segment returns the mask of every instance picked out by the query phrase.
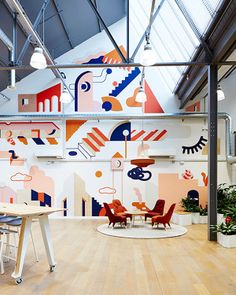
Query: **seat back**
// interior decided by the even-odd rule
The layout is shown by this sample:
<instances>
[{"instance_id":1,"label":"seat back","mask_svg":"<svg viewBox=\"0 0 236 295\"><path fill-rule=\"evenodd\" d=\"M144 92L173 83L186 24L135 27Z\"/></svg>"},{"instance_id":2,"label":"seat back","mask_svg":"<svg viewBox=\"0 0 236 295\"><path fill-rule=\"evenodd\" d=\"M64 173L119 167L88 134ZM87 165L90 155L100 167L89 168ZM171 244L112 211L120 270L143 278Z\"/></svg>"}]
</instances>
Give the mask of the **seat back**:
<instances>
[{"instance_id":1,"label":"seat back","mask_svg":"<svg viewBox=\"0 0 236 295\"><path fill-rule=\"evenodd\" d=\"M168 223L169 223L170 220L174 211L176 205L174 202L170 207L168 211L164 216L165 222Z\"/></svg>"},{"instance_id":2,"label":"seat back","mask_svg":"<svg viewBox=\"0 0 236 295\"><path fill-rule=\"evenodd\" d=\"M115 215L116 214L121 213L125 211L127 211L125 207L124 207L120 201L121 200L116 199L115 198L112 202L114 210Z\"/></svg>"},{"instance_id":3,"label":"seat back","mask_svg":"<svg viewBox=\"0 0 236 295\"><path fill-rule=\"evenodd\" d=\"M108 204L104 202L103 205L104 203L104 207L106 211L106 214L111 222L112 221L114 220L114 215L111 210Z\"/></svg>"},{"instance_id":4,"label":"seat back","mask_svg":"<svg viewBox=\"0 0 236 295\"><path fill-rule=\"evenodd\" d=\"M152 211L161 214L159 215L163 215L164 210L165 200L161 199L158 199L156 202L155 206L154 206L153 210L150 211Z\"/></svg>"}]
</instances>

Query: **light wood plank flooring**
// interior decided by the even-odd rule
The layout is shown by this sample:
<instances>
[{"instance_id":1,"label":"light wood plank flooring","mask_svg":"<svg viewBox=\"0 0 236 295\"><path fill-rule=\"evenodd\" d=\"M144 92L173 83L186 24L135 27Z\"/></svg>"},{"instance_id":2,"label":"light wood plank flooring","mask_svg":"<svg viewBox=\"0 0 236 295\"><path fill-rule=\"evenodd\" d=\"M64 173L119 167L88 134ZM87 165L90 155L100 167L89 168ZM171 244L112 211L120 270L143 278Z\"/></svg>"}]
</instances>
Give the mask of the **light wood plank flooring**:
<instances>
[{"instance_id":1,"label":"light wood plank flooring","mask_svg":"<svg viewBox=\"0 0 236 295\"><path fill-rule=\"evenodd\" d=\"M35 264L32 247L30 241L23 273L23 283L17 286L10 276L14 266L13 261L5 264L6 273L0 276L0 295L6 295L59 294L82 295L118 295L129 294L146 295L150 294L187 295L197 294L212 295L236 295L236 249L226 249L213 242L207 241L207 230L206 225L193 225L188 227L188 233L181 237L165 239L125 239L105 236L95 230L98 225L107 221L90 219L76 220L56 220L50 220L57 266L54 272L50 274L38 223L33 223L33 230L40 261Z\"/></svg>"}]
</instances>

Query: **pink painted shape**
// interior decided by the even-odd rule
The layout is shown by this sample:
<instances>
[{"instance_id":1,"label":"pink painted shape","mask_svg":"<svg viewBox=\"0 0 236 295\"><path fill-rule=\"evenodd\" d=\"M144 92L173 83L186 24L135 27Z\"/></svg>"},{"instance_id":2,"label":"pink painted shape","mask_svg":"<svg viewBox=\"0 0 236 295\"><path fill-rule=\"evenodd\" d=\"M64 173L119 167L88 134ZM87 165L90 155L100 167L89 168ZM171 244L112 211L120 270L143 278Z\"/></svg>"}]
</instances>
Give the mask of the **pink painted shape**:
<instances>
[{"instance_id":1,"label":"pink painted shape","mask_svg":"<svg viewBox=\"0 0 236 295\"><path fill-rule=\"evenodd\" d=\"M7 151L0 151L0 158L9 158L9 152Z\"/></svg>"},{"instance_id":2,"label":"pink painted shape","mask_svg":"<svg viewBox=\"0 0 236 295\"><path fill-rule=\"evenodd\" d=\"M52 202L53 204L54 194L54 182L52 178L48 176L46 176L44 171L39 169L37 166L31 166L30 170L28 174L32 176L32 180L29 182L24 182L24 188L27 189L31 190L32 189L38 192L43 192L51 196L52 198Z\"/></svg>"},{"instance_id":3,"label":"pink painted shape","mask_svg":"<svg viewBox=\"0 0 236 295\"><path fill-rule=\"evenodd\" d=\"M164 113L164 111L161 106L151 89L146 81L145 82L145 92L147 96L147 100L144 105L144 113Z\"/></svg>"},{"instance_id":4,"label":"pink painted shape","mask_svg":"<svg viewBox=\"0 0 236 295\"><path fill-rule=\"evenodd\" d=\"M134 187L134 190L140 204L141 202L142 204L142 194L141 194L139 189L136 187Z\"/></svg>"},{"instance_id":5,"label":"pink painted shape","mask_svg":"<svg viewBox=\"0 0 236 295\"><path fill-rule=\"evenodd\" d=\"M16 200L16 192L14 190L7 186L4 186L0 187L0 202L5 202L10 203L12 198L12 200L15 204Z\"/></svg>"},{"instance_id":6,"label":"pink painted shape","mask_svg":"<svg viewBox=\"0 0 236 295\"><path fill-rule=\"evenodd\" d=\"M146 144L142 143L138 146L137 151L137 156L139 157L144 154L147 154L147 152L150 148L150 147L149 145L145 143Z\"/></svg>"},{"instance_id":7,"label":"pink painted shape","mask_svg":"<svg viewBox=\"0 0 236 295\"><path fill-rule=\"evenodd\" d=\"M52 129L60 130L60 129L55 123L51 122L37 122L33 123L29 122L0 122L0 129L3 130L23 130L36 129L45 130L46 133L49 130L54 130Z\"/></svg>"},{"instance_id":8,"label":"pink painted shape","mask_svg":"<svg viewBox=\"0 0 236 295\"><path fill-rule=\"evenodd\" d=\"M168 174L159 174L158 177L158 197L161 199L165 199L166 202L165 205L166 208L169 208L172 203L176 203L176 209L174 210L182 210L184 209L180 206L180 202L183 197L186 197L188 192L193 189L197 190L199 193L199 204L201 204L203 208L205 207L207 200L207 187L205 186L199 186L198 184L198 180L194 179L184 180L186 179L180 179L178 174L170 174L166 173Z\"/></svg>"},{"instance_id":9,"label":"pink painted shape","mask_svg":"<svg viewBox=\"0 0 236 295\"><path fill-rule=\"evenodd\" d=\"M85 74L81 77L77 86L78 87L77 91L78 95L77 102L78 100L78 111L81 112L93 111L94 102L93 99L93 73L91 72ZM86 83L90 83L91 88L86 92L81 89L81 85Z\"/></svg>"},{"instance_id":10,"label":"pink painted shape","mask_svg":"<svg viewBox=\"0 0 236 295\"><path fill-rule=\"evenodd\" d=\"M13 166L23 166L25 162L25 160L23 159L19 159L21 158L14 159L10 158L10 165Z\"/></svg>"}]
</instances>

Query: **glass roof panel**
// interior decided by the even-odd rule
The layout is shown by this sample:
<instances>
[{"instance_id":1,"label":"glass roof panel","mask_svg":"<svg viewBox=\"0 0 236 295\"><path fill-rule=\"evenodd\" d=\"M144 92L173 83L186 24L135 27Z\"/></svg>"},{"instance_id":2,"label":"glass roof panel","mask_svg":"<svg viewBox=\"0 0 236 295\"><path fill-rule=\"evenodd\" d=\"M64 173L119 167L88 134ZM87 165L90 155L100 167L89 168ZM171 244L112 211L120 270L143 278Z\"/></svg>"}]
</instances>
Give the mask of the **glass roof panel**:
<instances>
[{"instance_id":1,"label":"glass roof panel","mask_svg":"<svg viewBox=\"0 0 236 295\"><path fill-rule=\"evenodd\" d=\"M200 38L206 31L214 17L219 7L223 0L174 0L156 0L155 7L153 13L155 13L161 3L161 7L155 18L151 27L150 36L151 44L157 55L157 62L186 62L190 61L200 44ZM130 56L131 56L149 24L150 14L152 4L152 0L130 0L130 30L134 32L138 42L135 44L130 41ZM167 76L162 80L165 80L168 87L174 90L182 74L186 69L188 67L173 67L159 68L156 69ZM135 57L135 62L139 62L139 57L144 47L145 41L144 40ZM130 37L133 42L132 35Z\"/></svg>"}]
</instances>

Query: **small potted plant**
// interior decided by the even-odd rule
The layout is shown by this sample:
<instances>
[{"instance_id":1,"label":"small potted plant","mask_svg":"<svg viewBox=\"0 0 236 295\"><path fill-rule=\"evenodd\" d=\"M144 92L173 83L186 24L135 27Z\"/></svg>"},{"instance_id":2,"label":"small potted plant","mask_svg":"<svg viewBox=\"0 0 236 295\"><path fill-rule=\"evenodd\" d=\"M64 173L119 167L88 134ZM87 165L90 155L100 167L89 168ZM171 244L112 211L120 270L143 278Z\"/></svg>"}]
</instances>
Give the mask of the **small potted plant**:
<instances>
[{"instance_id":1,"label":"small potted plant","mask_svg":"<svg viewBox=\"0 0 236 295\"><path fill-rule=\"evenodd\" d=\"M225 218L225 222L221 222L223 223L217 225L216 227L217 233L217 240L220 245L227 248L236 247L236 225L235 223L230 216L228 216Z\"/></svg>"},{"instance_id":2,"label":"small potted plant","mask_svg":"<svg viewBox=\"0 0 236 295\"><path fill-rule=\"evenodd\" d=\"M192 220L191 209L192 203L188 196L184 198L182 198L180 204L184 211L176 211L173 215L173 222L179 225L184 225L182 226L190 225L192 224Z\"/></svg>"},{"instance_id":3,"label":"small potted plant","mask_svg":"<svg viewBox=\"0 0 236 295\"><path fill-rule=\"evenodd\" d=\"M217 189L217 224L222 224L220 223L224 222L224 215L226 208L227 210L228 204L228 196L229 186L225 183L223 183L219 185Z\"/></svg>"},{"instance_id":4,"label":"small potted plant","mask_svg":"<svg viewBox=\"0 0 236 295\"><path fill-rule=\"evenodd\" d=\"M200 204L200 214L199 223L204 224L206 224L208 221L208 209L206 204L206 206L204 209Z\"/></svg>"},{"instance_id":5,"label":"small potted plant","mask_svg":"<svg viewBox=\"0 0 236 295\"><path fill-rule=\"evenodd\" d=\"M200 222L200 207L194 204L193 204L191 208L192 222L194 224L199 224Z\"/></svg>"}]
</instances>

